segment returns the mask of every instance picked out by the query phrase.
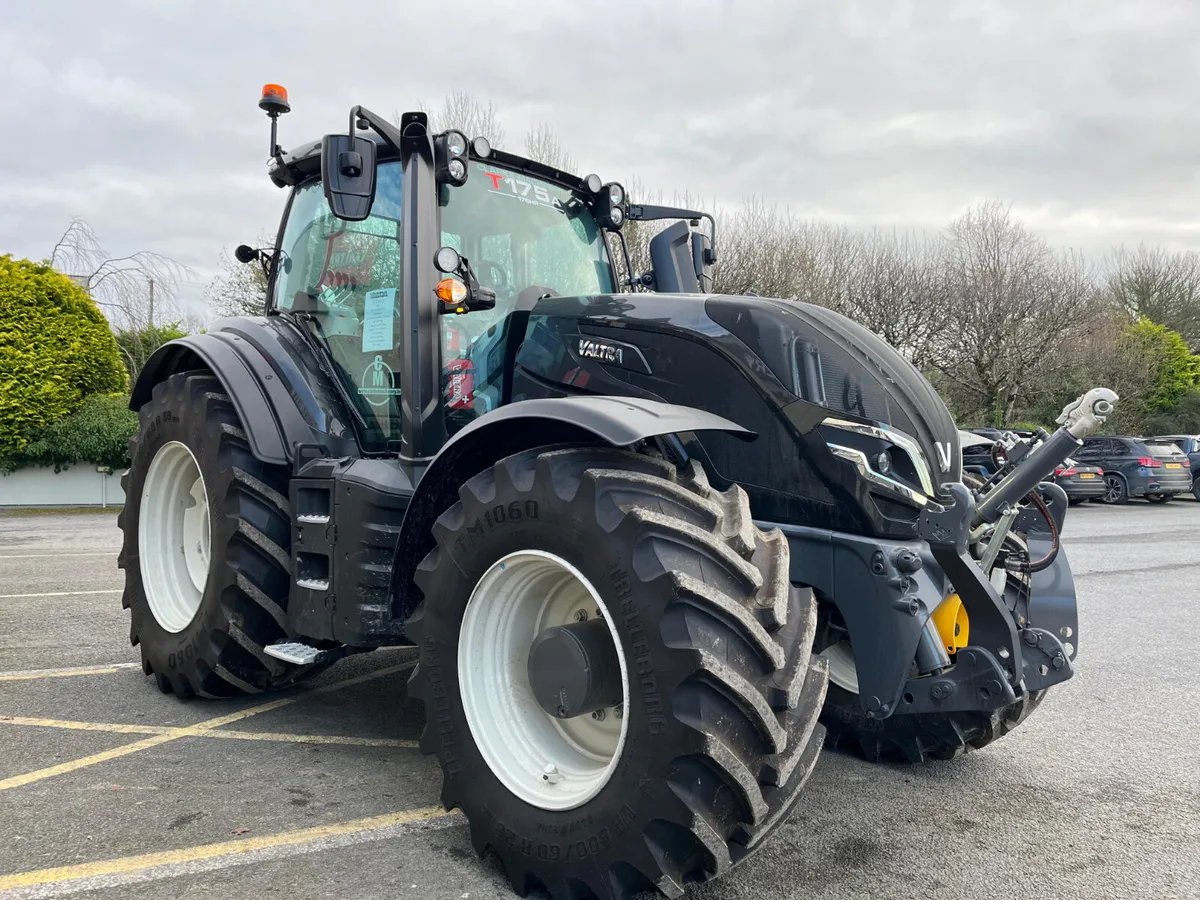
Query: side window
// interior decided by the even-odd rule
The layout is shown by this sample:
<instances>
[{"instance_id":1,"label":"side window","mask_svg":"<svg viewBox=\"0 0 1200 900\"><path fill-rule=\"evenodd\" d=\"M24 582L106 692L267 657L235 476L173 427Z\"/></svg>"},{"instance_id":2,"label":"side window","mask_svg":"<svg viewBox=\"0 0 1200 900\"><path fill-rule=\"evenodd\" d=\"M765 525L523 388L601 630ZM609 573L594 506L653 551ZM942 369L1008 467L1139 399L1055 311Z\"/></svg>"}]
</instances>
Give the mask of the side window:
<instances>
[{"instance_id":1,"label":"side window","mask_svg":"<svg viewBox=\"0 0 1200 900\"><path fill-rule=\"evenodd\" d=\"M329 351L339 378L367 425L367 449L381 449L401 436L400 397L400 366L396 351L400 325L396 297L400 282L399 232L401 211L401 164L392 162L380 164L375 199L370 216L362 222L348 222L333 216L318 180L295 189L280 249L279 265L272 291L272 306L280 310L306 313L305 323Z\"/></svg>"},{"instance_id":2,"label":"side window","mask_svg":"<svg viewBox=\"0 0 1200 900\"><path fill-rule=\"evenodd\" d=\"M1102 455L1102 446L1103 442L1092 439L1085 439L1084 444L1074 456L1076 458L1082 460L1094 460L1098 458Z\"/></svg>"}]
</instances>

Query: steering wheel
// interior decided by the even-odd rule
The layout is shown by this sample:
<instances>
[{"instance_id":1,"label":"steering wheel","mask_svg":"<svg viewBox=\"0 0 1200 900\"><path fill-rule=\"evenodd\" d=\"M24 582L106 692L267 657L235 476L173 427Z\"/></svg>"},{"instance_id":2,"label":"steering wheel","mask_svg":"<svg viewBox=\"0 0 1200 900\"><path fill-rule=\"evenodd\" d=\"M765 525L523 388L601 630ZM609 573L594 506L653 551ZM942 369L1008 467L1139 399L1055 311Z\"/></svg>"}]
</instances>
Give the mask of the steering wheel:
<instances>
[{"instance_id":1,"label":"steering wheel","mask_svg":"<svg viewBox=\"0 0 1200 900\"><path fill-rule=\"evenodd\" d=\"M508 289L508 272L497 263L487 259L483 259L475 264L476 274L482 285L498 291Z\"/></svg>"}]
</instances>

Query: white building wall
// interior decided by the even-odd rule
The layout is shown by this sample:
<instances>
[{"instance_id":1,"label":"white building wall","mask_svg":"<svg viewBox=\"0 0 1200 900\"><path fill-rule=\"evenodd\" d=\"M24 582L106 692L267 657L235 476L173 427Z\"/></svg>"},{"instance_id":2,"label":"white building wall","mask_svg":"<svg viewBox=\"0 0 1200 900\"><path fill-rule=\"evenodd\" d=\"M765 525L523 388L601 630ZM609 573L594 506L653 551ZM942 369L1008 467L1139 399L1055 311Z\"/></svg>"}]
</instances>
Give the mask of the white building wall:
<instances>
[{"instance_id":1,"label":"white building wall","mask_svg":"<svg viewBox=\"0 0 1200 900\"><path fill-rule=\"evenodd\" d=\"M78 463L58 473L51 467L36 467L23 469L7 475L0 475L0 507L42 507L123 506L124 493L120 485L121 469L108 474L100 473L94 464Z\"/></svg>"}]
</instances>

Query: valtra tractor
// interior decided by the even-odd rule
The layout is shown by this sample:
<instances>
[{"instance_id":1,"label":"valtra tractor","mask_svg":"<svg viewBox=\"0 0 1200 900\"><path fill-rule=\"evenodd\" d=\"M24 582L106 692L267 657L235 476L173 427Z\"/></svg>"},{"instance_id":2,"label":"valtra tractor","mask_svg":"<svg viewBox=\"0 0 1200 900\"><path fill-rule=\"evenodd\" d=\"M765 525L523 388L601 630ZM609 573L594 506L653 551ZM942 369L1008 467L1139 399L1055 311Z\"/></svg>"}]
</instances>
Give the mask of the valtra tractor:
<instances>
[{"instance_id":1,"label":"valtra tractor","mask_svg":"<svg viewBox=\"0 0 1200 900\"><path fill-rule=\"evenodd\" d=\"M998 471L987 481L963 475L958 428L930 384L897 351L848 318L803 302L711 294L716 223L699 211L633 203L619 183L567 174L454 130L432 133L425 113L404 113L396 124L356 105L346 131L285 153L275 141L277 116L290 110L284 90L268 85L259 104L271 118L270 178L289 195L275 248L238 247L241 261L264 266L269 286L264 316L229 318L164 346L145 365L131 396L141 419L124 485L124 601L146 673L177 698L224 697L294 686L348 653L412 644L419 655L407 689L426 706L421 750L438 758L445 807L462 809L478 852L495 851L518 894L540 885L556 897L623 897L652 888L670 896L724 873L756 850L803 799L802 786L826 742L881 760L946 759L1004 736L1072 673L1078 645L1074 582L1059 540L1068 503L1061 489L1043 480L1112 409L1113 392L1096 388L1064 410L1058 430L997 451ZM652 272L631 273L621 227L649 219L670 222L651 242Z\"/></svg>"}]
</instances>

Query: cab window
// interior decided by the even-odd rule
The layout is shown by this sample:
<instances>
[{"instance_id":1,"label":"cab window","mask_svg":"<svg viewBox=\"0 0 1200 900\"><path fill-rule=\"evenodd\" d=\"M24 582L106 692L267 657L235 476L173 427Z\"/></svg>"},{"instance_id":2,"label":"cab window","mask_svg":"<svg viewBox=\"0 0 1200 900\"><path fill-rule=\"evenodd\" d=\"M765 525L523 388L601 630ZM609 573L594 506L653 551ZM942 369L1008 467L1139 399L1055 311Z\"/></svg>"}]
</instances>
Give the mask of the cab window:
<instances>
[{"instance_id":1,"label":"cab window","mask_svg":"<svg viewBox=\"0 0 1200 900\"><path fill-rule=\"evenodd\" d=\"M396 348L399 338L399 313L397 301L401 275L400 234L402 172L400 162L385 162L378 167L376 196L370 216L362 222L347 222L332 215L319 180L295 188L282 240L271 301L276 309L303 314L302 323L329 349L337 374L367 426L364 437L370 449L386 449L389 442L401 440L400 366Z\"/></svg>"}]
</instances>

